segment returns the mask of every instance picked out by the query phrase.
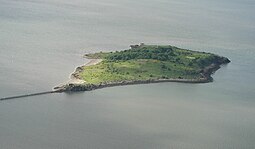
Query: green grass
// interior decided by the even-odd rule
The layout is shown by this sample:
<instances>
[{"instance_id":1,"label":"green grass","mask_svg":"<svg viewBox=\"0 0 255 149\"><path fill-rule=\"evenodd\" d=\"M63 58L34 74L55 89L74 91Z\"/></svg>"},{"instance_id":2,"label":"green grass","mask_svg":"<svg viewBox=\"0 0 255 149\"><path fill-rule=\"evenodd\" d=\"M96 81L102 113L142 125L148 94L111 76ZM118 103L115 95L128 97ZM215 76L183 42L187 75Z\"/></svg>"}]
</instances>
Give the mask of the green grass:
<instances>
[{"instance_id":1,"label":"green grass","mask_svg":"<svg viewBox=\"0 0 255 149\"><path fill-rule=\"evenodd\" d=\"M85 80L88 84L97 84L102 83L117 82L125 80L127 81L136 80L140 80L176 78L193 79L200 78L200 71L207 66L213 63L220 63L218 62L224 58L213 54L188 50L170 46L149 46L145 45L136 49L131 49L118 52L113 52L103 53L103 52L92 54L88 54L85 56L92 58L100 58L104 60L97 65L87 66L83 66L84 70L80 74L81 78Z\"/></svg>"}]
</instances>

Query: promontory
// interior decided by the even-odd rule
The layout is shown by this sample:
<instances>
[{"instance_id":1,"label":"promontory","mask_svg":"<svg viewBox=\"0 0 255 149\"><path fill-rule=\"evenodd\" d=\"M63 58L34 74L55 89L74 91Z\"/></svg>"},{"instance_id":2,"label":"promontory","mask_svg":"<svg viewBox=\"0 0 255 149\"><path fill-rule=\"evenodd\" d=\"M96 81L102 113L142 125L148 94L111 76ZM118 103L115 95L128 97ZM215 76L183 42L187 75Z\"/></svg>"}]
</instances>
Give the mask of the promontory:
<instances>
[{"instance_id":1,"label":"promontory","mask_svg":"<svg viewBox=\"0 0 255 149\"><path fill-rule=\"evenodd\" d=\"M147 45L143 44L137 45L130 45L131 48L126 50L111 52L103 52L88 54L84 57L92 60L87 64L76 68L75 72L71 76L71 80L66 84L55 87L54 90L61 92L76 91L87 91L107 87L125 85L150 83L167 82L201 83L205 83L214 81L210 75L220 68L220 65L229 63L230 59L215 54L184 49L169 45Z\"/></svg>"}]
</instances>

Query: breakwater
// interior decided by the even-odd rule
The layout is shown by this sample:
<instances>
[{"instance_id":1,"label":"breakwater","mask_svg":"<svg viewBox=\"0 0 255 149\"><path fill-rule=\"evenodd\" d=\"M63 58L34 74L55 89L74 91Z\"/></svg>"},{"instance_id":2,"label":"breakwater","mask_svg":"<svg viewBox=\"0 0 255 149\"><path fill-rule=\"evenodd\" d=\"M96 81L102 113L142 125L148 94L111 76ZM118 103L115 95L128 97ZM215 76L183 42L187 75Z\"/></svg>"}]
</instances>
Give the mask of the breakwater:
<instances>
[{"instance_id":1,"label":"breakwater","mask_svg":"<svg viewBox=\"0 0 255 149\"><path fill-rule=\"evenodd\" d=\"M130 80L132 81L125 80L118 82L108 82L97 84L76 83L70 83L63 85L55 87L53 91L38 92L38 93L27 94L0 98L0 101L5 100L21 98L25 98L26 97L42 95L55 93L68 92L87 91L104 88L107 87L121 86L126 85L145 84L152 83L171 82L190 83L206 83L214 81L210 74L212 74L220 68L220 65L229 63L230 62L227 58L227 60L217 64L212 64L202 70L200 74L201 78L194 79L174 78L165 79L159 78L159 79L139 80ZM71 75L75 78L78 76Z\"/></svg>"},{"instance_id":2,"label":"breakwater","mask_svg":"<svg viewBox=\"0 0 255 149\"><path fill-rule=\"evenodd\" d=\"M41 92L29 94L20 95L7 97L0 98L1 102L3 100L7 100L21 98L29 97L34 96L44 95L47 94L56 93L59 91L44 91L46 92Z\"/></svg>"}]
</instances>

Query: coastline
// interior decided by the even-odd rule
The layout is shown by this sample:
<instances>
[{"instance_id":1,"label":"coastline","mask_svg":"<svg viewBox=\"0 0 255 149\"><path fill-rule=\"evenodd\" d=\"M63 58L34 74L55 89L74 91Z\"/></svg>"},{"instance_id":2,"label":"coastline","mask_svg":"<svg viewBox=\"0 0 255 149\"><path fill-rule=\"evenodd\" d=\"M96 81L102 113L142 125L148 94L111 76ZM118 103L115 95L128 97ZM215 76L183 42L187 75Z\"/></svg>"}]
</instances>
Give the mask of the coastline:
<instances>
[{"instance_id":1,"label":"coastline","mask_svg":"<svg viewBox=\"0 0 255 149\"><path fill-rule=\"evenodd\" d=\"M69 84L83 85L83 84L87 82L83 80L82 80L78 74L82 71L83 71L83 67L93 65L95 65L101 62L103 60L101 59L90 59L90 61L89 62L84 64L84 65L76 67L74 71L74 72L69 75L69 80L63 83L61 83L53 88L52 90L56 92L65 92L63 91L59 91L64 89L63 88L63 87ZM87 59L89 59L88 57Z\"/></svg>"},{"instance_id":2,"label":"coastline","mask_svg":"<svg viewBox=\"0 0 255 149\"><path fill-rule=\"evenodd\" d=\"M155 83L169 82L190 83L208 83L213 81L213 78L210 76L219 69L221 65L229 63L227 62L223 62L219 64L212 63L212 64L205 68L201 71L201 76L203 77L196 79L186 79L178 78L160 79L140 80L135 80L129 81L125 80L117 82L110 82L98 84L86 84L86 82L80 78L79 73L83 71L83 67L88 66L95 65L101 62L103 60L101 59L90 59L90 61L84 65L76 67L75 71L70 75L70 80L66 83L64 83L53 88L54 92L69 92L88 91L109 87L119 86L130 85L144 84Z\"/></svg>"},{"instance_id":3,"label":"coastline","mask_svg":"<svg viewBox=\"0 0 255 149\"><path fill-rule=\"evenodd\" d=\"M95 65L101 62L103 60L101 59L90 59L90 61L84 65L76 67L74 72L72 74L71 72L70 78L71 80L76 81L78 80L78 85L79 83L79 81L82 80L84 84L86 82L80 78L79 73L83 71L83 67L94 65ZM89 59L88 57L87 59Z\"/></svg>"}]
</instances>

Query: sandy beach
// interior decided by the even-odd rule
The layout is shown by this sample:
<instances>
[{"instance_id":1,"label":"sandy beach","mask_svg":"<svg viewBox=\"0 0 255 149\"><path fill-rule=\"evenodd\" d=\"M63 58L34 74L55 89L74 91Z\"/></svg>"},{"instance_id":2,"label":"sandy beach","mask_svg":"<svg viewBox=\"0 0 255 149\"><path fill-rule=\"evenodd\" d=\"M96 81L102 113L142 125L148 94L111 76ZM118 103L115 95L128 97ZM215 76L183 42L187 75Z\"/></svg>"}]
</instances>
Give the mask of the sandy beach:
<instances>
[{"instance_id":1,"label":"sandy beach","mask_svg":"<svg viewBox=\"0 0 255 149\"><path fill-rule=\"evenodd\" d=\"M91 60L87 63L81 66L77 67L73 73L71 73L71 74L68 81L60 84L53 88L53 90L55 90L62 86L66 85L67 84L73 84L80 85L78 84L83 84L87 81L82 80L79 76L79 74L83 69L83 67L88 66L95 65L101 62L103 60L101 59L89 59Z\"/></svg>"}]
</instances>

